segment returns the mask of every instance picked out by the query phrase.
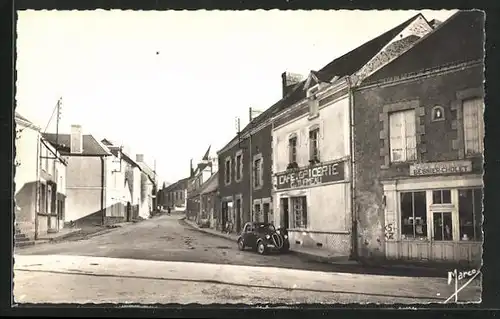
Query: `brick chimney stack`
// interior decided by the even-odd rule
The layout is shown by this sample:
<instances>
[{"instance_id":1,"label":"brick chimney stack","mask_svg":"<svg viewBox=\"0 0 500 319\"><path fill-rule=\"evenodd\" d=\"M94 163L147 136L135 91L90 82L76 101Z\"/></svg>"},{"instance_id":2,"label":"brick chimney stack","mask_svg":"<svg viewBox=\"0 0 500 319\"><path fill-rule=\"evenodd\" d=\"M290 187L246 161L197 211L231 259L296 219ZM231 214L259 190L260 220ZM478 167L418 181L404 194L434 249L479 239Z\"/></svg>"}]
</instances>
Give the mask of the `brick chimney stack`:
<instances>
[{"instance_id":1,"label":"brick chimney stack","mask_svg":"<svg viewBox=\"0 0 500 319\"><path fill-rule=\"evenodd\" d=\"M292 87L303 80L303 76L297 73L283 72L281 76L282 76L282 96L284 97L290 92Z\"/></svg>"}]
</instances>

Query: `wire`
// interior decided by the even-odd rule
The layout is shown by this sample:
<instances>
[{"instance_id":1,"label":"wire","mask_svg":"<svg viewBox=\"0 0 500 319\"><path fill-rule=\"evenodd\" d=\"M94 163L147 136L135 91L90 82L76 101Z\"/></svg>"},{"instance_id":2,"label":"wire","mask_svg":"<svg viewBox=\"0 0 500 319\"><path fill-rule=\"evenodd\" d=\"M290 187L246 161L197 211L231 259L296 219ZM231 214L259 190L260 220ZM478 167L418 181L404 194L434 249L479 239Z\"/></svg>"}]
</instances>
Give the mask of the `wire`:
<instances>
[{"instance_id":1,"label":"wire","mask_svg":"<svg viewBox=\"0 0 500 319\"><path fill-rule=\"evenodd\" d=\"M57 109L59 108L60 104L60 98L57 102L55 107L54 107L52 115L51 115L47 124L44 130L44 134L46 132L54 116L54 113L55 115Z\"/></svg>"}]
</instances>

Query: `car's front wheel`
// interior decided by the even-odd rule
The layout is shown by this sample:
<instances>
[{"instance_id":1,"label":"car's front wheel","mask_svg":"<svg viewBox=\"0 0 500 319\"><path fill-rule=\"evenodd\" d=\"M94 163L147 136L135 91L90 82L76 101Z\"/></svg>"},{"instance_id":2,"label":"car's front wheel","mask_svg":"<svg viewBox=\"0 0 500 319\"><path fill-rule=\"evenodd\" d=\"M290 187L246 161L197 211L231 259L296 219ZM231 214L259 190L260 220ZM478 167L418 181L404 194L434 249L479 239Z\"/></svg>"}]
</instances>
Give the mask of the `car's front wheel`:
<instances>
[{"instance_id":1,"label":"car's front wheel","mask_svg":"<svg viewBox=\"0 0 500 319\"><path fill-rule=\"evenodd\" d=\"M242 251L245 249L245 245L244 242L242 238L241 237L238 241L238 248L241 252Z\"/></svg>"},{"instance_id":2,"label":"car's front wheel","mask_svg":"<svg viewBox=\"0 0 500 319\"><path fill-rule=\"evenodd\" d=\"M260 255L264 255L266 252L266 247L263 241L259 241L257 244L257 251Z\"/></svg>"}]
</instances>

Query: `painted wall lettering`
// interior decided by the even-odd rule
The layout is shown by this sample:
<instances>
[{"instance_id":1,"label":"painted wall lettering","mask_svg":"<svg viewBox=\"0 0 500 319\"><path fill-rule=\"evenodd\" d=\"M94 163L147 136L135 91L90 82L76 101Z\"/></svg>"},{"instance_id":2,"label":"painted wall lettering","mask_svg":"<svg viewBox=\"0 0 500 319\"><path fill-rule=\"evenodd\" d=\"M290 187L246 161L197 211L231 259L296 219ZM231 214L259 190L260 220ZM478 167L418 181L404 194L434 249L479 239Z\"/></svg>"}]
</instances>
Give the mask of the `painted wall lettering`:
<instances>
[{"instance_id":1,"label":"painted wall lettering","mask_svg":"<svg viewBox=\"0 0 500 319\"><path fill-rule=\"evenodd\" d=\"M334 181L340 181L344 180L344 170L345 162L336 162L338 163L321 164L310 167L304 168L289 172L284 172L276 174L277 189L281 189L294 188L306 186L312 186Z\"/></svg>"},{"instance_id":2,"label":"painted wall lettering","mask_svg":"<svg viewBox=\"0 0 500 319\"><path fill-rule=\"evenodd\" d=\"M393 225L394 224L390 223L385 226L385 236L386 240L393 240L394 238L394 232Z\"/></svg>"},{"instance_id":3,"label":"painted wall lettering","mask_svg":"<svg viewBox=\"0 0 500 319\"><path fill-rule=\"evenodd\" d=\"M422 163L414 164L410 166L410 176L440 175L449 174L463 173L467 173L472 172L472 161L451 161L449 162L444 162Z\"/></svg>"}]
</instances>

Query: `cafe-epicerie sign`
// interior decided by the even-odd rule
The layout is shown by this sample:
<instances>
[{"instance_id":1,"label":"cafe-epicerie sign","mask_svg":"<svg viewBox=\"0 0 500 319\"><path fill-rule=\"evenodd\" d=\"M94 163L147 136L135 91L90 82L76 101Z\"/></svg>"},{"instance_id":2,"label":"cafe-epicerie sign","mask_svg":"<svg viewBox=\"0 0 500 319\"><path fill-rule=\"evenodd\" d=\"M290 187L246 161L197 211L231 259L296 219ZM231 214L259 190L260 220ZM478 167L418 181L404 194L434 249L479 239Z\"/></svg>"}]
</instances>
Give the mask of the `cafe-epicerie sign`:
<instances>
[{"instance_id":1,"label":"cafe-epicerie sign","mask_svg":"<svg viewBox=\"0 0 500 319\"><path fill-rule=\"evenodd\" d=\"M277 182L277 189L284 189L319 185L325 183L344 180L344 168L345 162L335 162L337 163L320 164L315 166L302 168L289 172L284 172L276 174Z\"/></svg>"}]
</instances>

